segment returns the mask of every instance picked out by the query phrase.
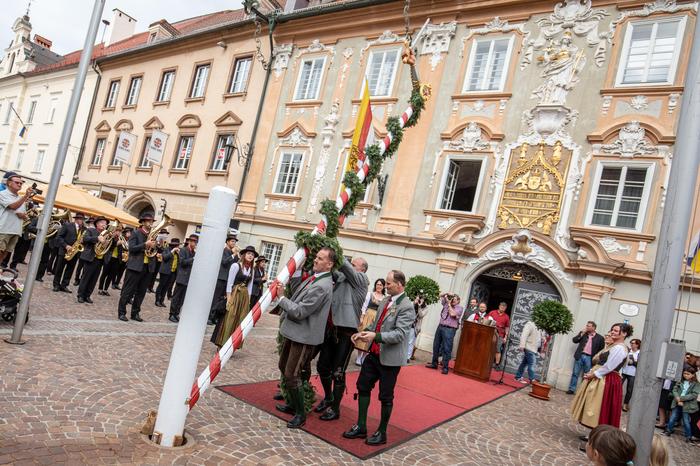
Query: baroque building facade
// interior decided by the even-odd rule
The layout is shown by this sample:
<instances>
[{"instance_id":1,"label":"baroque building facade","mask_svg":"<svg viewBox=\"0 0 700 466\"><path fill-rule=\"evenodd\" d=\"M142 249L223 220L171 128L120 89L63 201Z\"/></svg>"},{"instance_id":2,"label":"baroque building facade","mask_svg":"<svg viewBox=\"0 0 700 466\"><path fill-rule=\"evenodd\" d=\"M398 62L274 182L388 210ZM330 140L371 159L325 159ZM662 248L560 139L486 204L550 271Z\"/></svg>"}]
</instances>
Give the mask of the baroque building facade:
<instances>
[{"instance_id":1,"label":"baroque building facade","mask_svg":"<svg viewBox=\"0 0 700 466\"><path fill-rule=\"evenodd\" d=\"M432 85L432 96L417 126L407 131L394 159L385 163L379 182L372 186L338 235L346 255L361 255L368 260L370 282L395 269L436 278L442 290L486 300L493 309L499 301L509 302L515 340L535 303L545 298L561 300L574 312L576 330L592 319L603 333L615 322L630 321L640 335L645 316L688 59L697 11L697 2L662 0L633 1L579 0L518 2L413 0L409 16L418 47L417 66L421 81ZM365 76L372 96L374 136L384 137L387 118L401 112L410 93L409 68L400 62L404 35L403 2L351 3L331 4L295 12L277 26L273 73L247 183L236 213L243 240L250 239L270 260L271 274L294 252L293 233L317 223L320 200L338 195ZM685 276L673 337L685 340L688 350L700 351L700 303L690 274ZM563 387L569 380L574 349L569 336L556 337L549 369L550 380ZM432 311L424 322L419 347L430 351L440 312ZM516 345L512 345L508 365L512 368L519 362Z\"/></svg>"},{"instance_id":2,"label":"baroque building facade","mask_svg":"<svg viewBox=\"0 0 700 466\"><path fill-rule=\"evenodd\" d=\"M164 211L171 221L170 232L178 237L199 231L208 194L212 186L223 185L239 191L247 143L250 139L265 72L255 59L256 49L251 21L239 10L226 10L171 23L163 19L150 25L143 45L121 53L112 54L97 61L102 73L102 79L97 91L83 153L76 171L76 183L136 216L144 212L156 213L158 218ZM167 135L160 164L155 163L148 157L149 143L155 130ZM135 135L129 162L125 163L116 158L117 143L122 131Z\"/></svg>"},{"instance_id":3,"label":"baroque building facade","mask_svg":"<svg viewBox=\"0 0 700 466\"><path fill-rule=\"evenodd\" d=\"M0 170L16 172L43 185L49 181L53 168L61 134L78 69L81 51L60 55L52 51L53 42L35 33L32 38L32 26L28 15L16 19L13 25L14 39L5 51L0 64ZM87 73L61 177L61 183L71 183L85 139L86 126L90 116L92 102L100 79L99 68L90 66ZM105 41L94 46L92 60L138 45L146 40L146 34L133 34L136 21L116 8L112 13L109 30L105 31ZM23 126L27 129L20 135Z\"/></svg>"}]
</instances>

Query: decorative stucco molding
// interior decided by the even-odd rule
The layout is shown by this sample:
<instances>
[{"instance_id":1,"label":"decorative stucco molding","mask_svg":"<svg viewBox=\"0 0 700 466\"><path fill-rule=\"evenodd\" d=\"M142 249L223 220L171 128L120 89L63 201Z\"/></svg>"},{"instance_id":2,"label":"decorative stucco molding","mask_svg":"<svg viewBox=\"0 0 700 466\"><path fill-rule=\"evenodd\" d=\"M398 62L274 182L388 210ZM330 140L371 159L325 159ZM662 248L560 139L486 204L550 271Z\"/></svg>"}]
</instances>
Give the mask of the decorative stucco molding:
<instances>
[{"instance_id":1,"label":"decorative stucco molding","mask_svg":"<svg viewBox=\"0 0 700 466\"><path fill-rule=\"evenodd\" d=\"M422 44L421 55L431 55L430 60L431 70L434 71L437 66L442 60L443 54L448 52L452 37L454 37L456 30L456 21L448 23L432 24L428 23L425 28L424 33L421 38Z\"/></svg>"},{"instance_id":2,"label":"decorative stucco molding","mask_svg":"<svg viewBox=\"0 0 700 466\"><path fill-rule=\"evenodd\" d=\"M475 266L487 262L492 262L504 260L509 260L516 263L525 264L532 264L540 268L549 272L559 279L573 283L572 278L562 270L558 263L550 253L534 242L531 234L528 229L523 229L516 232L511 239L499 244L493 248L489 250L479 258L469 262L469 266Z\"/></svg>"},{"instance_id":3,"label":"decorative stucco molding","mask_svg":"<svg viewBox=\"0 0 700 466\"><path fill-rule=\"evenodd\" d=\"M471 121L467 124L464 129L460 138L450 141L445 141L444 146L445 150L464 152L484 151L491 149L491 143L485 140L483 131L476 122Z\"/></svg>"},{"instance_id":4,"label":"decorative stucco molding","mask_svg":"<svg viewBox=\"0 0 700 466\"><path fill-rule=\"evenodd\" d=\"M274 46L273 53L274 58L272 67L274 71L276 80L280 77L283 71L287 69L290 57L292 53L293 49L293 44L282 44Z\"/></svg>"},{"instance_id":5,"label":"decorative stucco molding","mask_svg":"<svg viewBox=\"0 0 700 466\"><path fill-rule=\"evenodd\" d=\"M364 55L367 50L371 47L375 45L384 45L398 43L403 40L401 37L394 33L390 30L386 30L376 39L368 42L360 51L360 63L364 59Z\"/></svg>"},{"instance_id":6,"label":"decorative stucco molding","mask_svg":"<svg viewBox=\"0 0 700 466\"><path fill-rule=\"evenodd\" d=\"M631 247L627 245L623 245L618 242L616 238L612 237L603 237L599 241L606 252L610 253L614 253L618 252L623 251L629 254L631 251Z\"/></svg>"},{"instance_id":7,"label":"decorative stucco molding","mask_svg":"<svg viewBox=\"0 0 700 466\"><path fill-rule=\"evenodd\" d=\"M325 125L321 132L322 138L322 147L316 167L311 195L307 213L311 214L317 210L318 202L323 187L325 187L325 180L328 162L330 155L330 151L336 131L336 128L340 120L340 102L337 98L331 106L329 113L324 119Z\"/></svg>"},{"instance_id":8,"label":"decorative stucco molding","mask_svg":"<svg viewBox=\"0 0 700 466\"><path fill-rule=\"evenodd\" d=\"M495 32L505 33L518 31L524 36L523 47L524 47L529 38L530 32L525 30L524 23L515 24L511 24L506 20L501 20L497 15L494 19L487 23L482 27L468 30L468 34L462 39L462 45L460 49L459 58L463 58L467 42L475 35L483 35Z\"/></svg>"},{"instance_id":9,"label":"decorative stucco molding","mask_svg":"<svg viewBox=\"0 0 700 466\"><path fill-rule=\"evenodd\" d=\"M297 125L287 137L281 139L279 145L282 146L294 147L301 146L311 146L311 140L304 135Z\"/></svg>"},{"instance_id":10,"label":"decorative stucco molding","mask_svg":"<svg viewBox=\"0 0 700 466\"><path fill-rule=\"evenodd\" d=\"M646 130L641 126L639 122L633 120L620 129L618 137L612 144L597 144L592 147L594 151L605 154L617 154L625 158L631 158L637 155L646 155L659 152L659 147L650 144L646 139Z\"/></svg>"}]
</instances>

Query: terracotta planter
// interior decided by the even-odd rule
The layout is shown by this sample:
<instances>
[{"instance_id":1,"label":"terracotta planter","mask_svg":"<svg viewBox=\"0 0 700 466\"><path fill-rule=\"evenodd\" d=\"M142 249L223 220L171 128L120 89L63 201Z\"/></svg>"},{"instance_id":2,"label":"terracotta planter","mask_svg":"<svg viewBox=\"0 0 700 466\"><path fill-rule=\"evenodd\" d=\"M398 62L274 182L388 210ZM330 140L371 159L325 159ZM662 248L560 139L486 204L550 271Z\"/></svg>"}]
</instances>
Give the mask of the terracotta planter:
<instances>
[{"instance_id":1,"label":"terracotta planter","mask_svg":"<svg viewBox=\"0 0 700 466\"><path fill-rule=\"evenodd\" d=\"M550 385L537 382L538 381L534 381L530 384L532 389L529 395L538 399L549 401L549 393L551 389Z\"/></svg>"}]
</instances>

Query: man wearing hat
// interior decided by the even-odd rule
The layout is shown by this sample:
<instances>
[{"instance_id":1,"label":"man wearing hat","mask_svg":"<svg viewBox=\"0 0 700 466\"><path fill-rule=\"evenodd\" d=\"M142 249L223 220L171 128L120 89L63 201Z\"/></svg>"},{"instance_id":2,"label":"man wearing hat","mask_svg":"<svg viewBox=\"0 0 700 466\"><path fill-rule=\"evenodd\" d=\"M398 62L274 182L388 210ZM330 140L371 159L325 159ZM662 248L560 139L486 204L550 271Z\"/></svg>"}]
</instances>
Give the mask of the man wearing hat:
<instances>
[{"instance_id":1,"label":"man wearing hat","mask_svg":"<svg viewBox=\"0 0 700 466\"><path fill-rule=\"evenodd\" d=\"M221 261L214 293L210 309L208 324L215 325L219 318L221 318L225 312L226 298L226 285L230 268L232 264L238 261L238 257L236 245L237 241L237 236L229 234L226 239Z\"/></svg>"},{"instance_id":2,"label":"man wearing hat","mask_svg":"<svg viewBox=\"0 0 700 466\"><path fill-rule=\"evenodd\" d=\"M57 259L55 267L53 283L53 292L59 291L71 293L68 287L72 275L78 260L78 254L75 254L70 260L66 260L65 256L68 252L72 252L73 248L78 246L77 241L79 235L83 235L85 231L84 222L84 215L81 213L75 213L73 222L65 223L59 230L56 236L56 242L58 246Z\"/></svg>"},{"instance_id":3,"label":"man wearing hat","mask_svg":"<svg viewBox=\"0 0 700 466\"><path fill-rule=\"evenodd\" d=\"M97 217L94 221L94 226L86 229L83 238L83 244L84 248L80 255L80 261L83 265L83 274L80 280L77 295L77 299L78 303L93 303L91 296L99 277L103 257L96 255L95 248L96 244L105 242L105 237L99 235L105 230L108 220L103 217Z\"/></svg>"},{"instance_id":4,"label":"man wearing hat","mask_svg":"<svg viewBox=\"0 0 700 466\"><path fill-rule=\"evenodd\" d=\"M128 301L132 301L131 315L131 319L140 322L144 322L140 315L141 305L145 296L146 292L150 258L145 255L145 249L155 246L155 241L147 240L154 218L152 213L144 213L139 217L140 228L132 232L128 242L129 255L126 266L126 271L124 285L121 291L118 307L118 319L124 321L128 321L126 314Z\"/></svg>"},{"instance_id":5,"label":"man wearing hat","mask_svg":"<svg viewBox=\"0 0 700 466\"><path fill-rule=\"evenodd\" d=\"M154 288L156 280L158 276L160 270L160 266L162 262L162 253L167 245L167 239L170 231L164 228L160 230L156 239L156 248L157 252L156 259L156 263L149 269L150 271L148 279L147 293L155 293Z\"/></svg>"},{"instance_id":6,"label":"man wearing hat","mask_svg":"<svg viewBox=\"0 0 700 466\"><path fill-rule=\"evenodd\" d=\"M178 268L175 281L175 288L170 305L170 313L169 320L175 323L179 322L179 316L186 292L195 255L196 248L198 241L198 235L192 233L188 238L187 246L181 249L179 253Z\"/></svg>"},{"instance_id":7,"label":"man wearing hat","mask_svg":"<svg viewBox=\"0 0 700 466\"><path fill-rule=\"evenodd\" d=\"M267 276L266 269L267 261L266 257L261 255L255 259L255 263L253 281L253 286L250 301L251 310L258 301L262 295L265 284L267 280Z\"/></svg>"},{"instance_id":8,"label":"man wearing hat","mask_svg":"<svg viewBox=\"0 0 700 466\"><path fill-rule=\"evenodd\" d=\"M21 177L12 171L6 174L7 189L0 192L0 262L13 251L22 233L22 221L27 217L25 203L35 194L31 187L27 188L25 194L20 197L19 192L24 182Z\"/></svg>"},{"instance_id":9,"label":"man wearing hat","mask_svg":"<svg viewBox=\"0 0 700 466\"><path fill-rule=\"evenodd\" d=\"M167 291L176 275L177 263L179 257L180 245L180 240L176 238L172 238L170 243L165 245L161 254L161 260L159 270L159 283L155 293L155 305L158 307L166 307L164 301Z\"/></svg>"},{"instance_id":10,"label":"man wearing hat","mask_svg":"<svg viewBox=\"0 0 700 466\"><path fill-rule=\"evenodd\" d=\"M118 221L113 234L113 239L109 249L105 254L102 260L102 271L98 280L98 295L110 296L108 290L119 265L121 253L121 244L119 243L119 239L123 234L123 227Z\"/></svg>"}]
</instances>

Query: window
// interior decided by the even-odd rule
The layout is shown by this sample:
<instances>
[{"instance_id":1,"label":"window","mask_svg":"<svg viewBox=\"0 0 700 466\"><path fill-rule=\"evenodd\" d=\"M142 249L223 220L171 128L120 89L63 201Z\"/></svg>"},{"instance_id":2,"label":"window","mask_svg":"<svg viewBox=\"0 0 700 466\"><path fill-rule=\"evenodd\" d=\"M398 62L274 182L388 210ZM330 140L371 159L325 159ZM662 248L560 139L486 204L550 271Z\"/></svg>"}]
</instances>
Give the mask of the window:
<instances>
[{"instance_id":1,"label":"window","mask_svg":"<svg viewBox=\"0 0 700 466\"><path fill-rule=\"evenodd\" d=\"M274 193L281 194L295 194L303 155L302 153L290 153L286 152L282 154L275 184Z\"/></svg>"},{"instance_id":2,"label":"window","mask_svg":"<svg viewBox=\"0 0 700 466\"><path fill-rule=\"evenodd\" d=\"M218 136L217 143L212 159L210 170L215 171L227 171L228 163L231 153L231 147L226 146L233 146L233 134L222 134Z\"/></svg>"},{"instance_id":3,"label":"window","mask_svg":"<svg viewBox=\"0 0 700 466\"><path fill-rule=\"evenodd\" d=\"M642 225L642 219L648 196L650 176L651 171L649 166L601 165L598 168L596 195L589 221L592 225L640 230Z\"/></svg>"},{"instance_id":4,"label":"window","mask_svg":"<svg viewBox=\"0 0 700 466\"><path fill-rule=\"evenodd\" d=\"M512 47L513 37L508 38L476 40L472 47L467 71L463 88L463 92L484 91L499 91L503 90L509 61L510 53Z\"/></svg>"},{"instance_id":5,"label":"window","mask_svg":"<svg viewBox=\"0 0 700 466\"><path fill-rule=\"evenodd\" d=\"M38 150L33 169L33 172L41 172L43 165L45 154L45 150Z\"/></svg>"},{"instance_id":6,"label":"window","mask_svg":"<svg viewBox=\"0 0 700 466\"><path fill-rule=\"evenodd\" d=\"M249 76L252 63L252 57L238 58L235 62L234 70L228 92L232 94L235 93L242 93L246 91Z\"/></svg>"},{"instance_id":7,"label":"window","mask_svg":"<svg viewBox=\"0 0 700 466\"><path fill-rule=\"evenodd\" d=\"M210 68L210 64L204 64L202 65L198 65L195 69L194 78L192 84L190 95L190 98L199 98L204 97L205 90L208 76Z\"/></svg>"},{"instance_id":8,"label":"window","mask_svg":"<svg viewBox=\"0 0 700 466\"><path fill-rule=\"evenodd\" d=\"M17 155L15 166L16 169L20 171L22 164L25 152L25 149L19 149Z\"/></svg>"},{"instance_id":9,"label":"window","mask_svg":"<svg viewBox=\"0 0 700 466\"><path fill-rule=\"evenodd\" d=\"M397 66L399 50L386 50L384 51L374 51L371 53L366 71L370 95L374 97L386 97L392 94L393 87Z\"/></svg>"},{"instance_id":10,"label":"window","mask_svg":"<svg viewBox=\"0 0 700 466\"><path fill-rule=\"evenodd\" d=\"M131 80L126 100L125 105L129 106L133 106L137 103L141 85L142 81L142 77L133 77Z\"/></svg>"},{"instance_id":11,"label":"window","mask_svg":"<svg viewBox=\"0 0 700 466\"><path fill-rule=\"evenodd\" d=\"M268 263L266 272L269 280L276 277L280 262L283 246L282 244L267 242L263 241L261 247L262 255L268 259Z\"/></svg>"},{"instance_id":12,"label":"window","mask_svg":"<svg viewBox=\"0 0 700 466\"><path fill-rule=\"evenodd\" d=\"M151 140L151 135L145 137L144 143L141 155L138 166L138 168L149 168L152 166L151 162L148 158L149 147Z\"/></svg>"},{"instance_id":13,"label":"window","mask_svg":"<svg viewBox=\"0 0 700 466\"><path fill-rule=\"evenodd\" d=\"M31 124L33 121L34 115L36 110L37 102L36 100L31 100L27 118L27 124Z\"/></svg>"},{"instance_id":14,"label":"window","mask_svg":"<svg viewBox=\"0 0 700 466\"><path fill-rule=\"evenodd\" d=\"M171 70L163 72L157 99L158 102L166 102L170 101L173 86L175 77L175 70Z\"/></svg>"},{"instance_id":15,"label":"window","mask_svg":"<svg viewBox=\"0 0 700 466\"><path fill-rule=\"evenodd\" d=\"M113 150L111 159L110 164L111 167L120 167L124 164L123 163L122 161L116 158L116 155L117 147L119 144L119 134L115 137L114 144L114 148Z\"/></svg>"},{"instance_id":16,"label":"window","mask_svg":"<svg viewBox=\"0 0 700 466\"><path fill-rule=\"evenodd\" d=\"M106 143L106 138L98 138L96 142L95 149L91 162L91 165L101 165L102 160Z\"/></svg>"},{"instance_id":17,"label":"window","mask_svg":"<svg viewBox=\"0 0 700 466\"><path fill-rule=\"evenodd\" d=\"M113 108L115 107L119 91L120 81L116 80L110 82L109 90L105 104L105 108Z\"/></svg>"},{"instance_id":18,"label":"window","mask_svg":"<svg viewBox=\"0 0 700 466\"><path fill-rule=\"evenodd\" d=\"M5 125L9 124L13 109L14 102L9 102L8 107L6 111L4 122Z\"/></svg>"},{"instance_id":19,"label":"window","mask_svg":"<svg viewBox=\"0 0 700 466\"><path fill-rule=\"evenodd\" d=\"M56 98L52 98L50 102L50 107L48 116L47 123L53 123L54 121L58 103L58 99Z\"/></svg>"},{"instance_id":20,"label":"window","mask_svg":"<svg viewBox=\"0 0 700 466\"><path fill-rule=\"evenodd\" d=\"M319 92L323 70L325 63L325 57L317 57L319 58L307 59L303 61L295 92L295 100L314 100L319 98Z\"/></svg>"},{"instance_id":21,"label":"window","mask_svg":"<svg viewBox=\"0 0 700 466\"><path fill-rule=\"evenodd\" d=\"M617 78L616 85L653 84L673 84L680 51L685 23L685 17L646 22L638 22L630 23L627 28Z\"/></svg>"},{"instance_id":22,"label":"window","mask_svg":"<svg viewBox=\"0 0 700 466\"><path fill-rule=\"evenodd\" d=\"M193 146L194 140L194 136L181 136L177 154L173 165L173 169L184 170L188 169L189 163L191 157Z\"/></svg>"},{"instance_id":23,"label":"window","mask_svg":"<svg viewBox=\"0 0 700 466\"><path fill-rule=\"evenodd\" d=\"M442 187L438 201L438 209L468 212L472 212L476 205L475 201L478 193L482 169L482 160L469 160L449 159L443 177Z\"/></svg>"}]
</instances>

